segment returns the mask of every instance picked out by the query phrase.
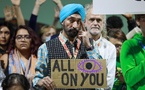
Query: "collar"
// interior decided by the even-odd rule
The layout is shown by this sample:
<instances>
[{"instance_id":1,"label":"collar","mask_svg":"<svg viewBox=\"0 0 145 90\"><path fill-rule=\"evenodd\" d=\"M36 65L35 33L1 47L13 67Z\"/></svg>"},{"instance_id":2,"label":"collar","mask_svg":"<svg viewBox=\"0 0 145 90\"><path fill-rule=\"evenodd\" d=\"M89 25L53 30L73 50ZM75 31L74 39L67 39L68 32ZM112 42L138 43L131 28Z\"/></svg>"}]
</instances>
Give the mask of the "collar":
<instances>
[{"instance_id":1,"label":"collar","mask_svg":"<svg viewBox=\"0 0 145 90\"><path fill-rule=\"evenodd\" d=\"M61 31L59 35L62 39L63 39L66 44L67 39L68 40L62 33Z\"/></svg>"},{"instance_id":2,"label":"collar","mask_svg":"<svg viewBox=\"0 0 145 90\"><path fill-rule=\"evenodd\" d=\"M99 46L97 47L101 46L102 36L102 34L99 39L95 41L96 40L93 40L94 44L94 46Z\"/></svg>"}]
</instances>

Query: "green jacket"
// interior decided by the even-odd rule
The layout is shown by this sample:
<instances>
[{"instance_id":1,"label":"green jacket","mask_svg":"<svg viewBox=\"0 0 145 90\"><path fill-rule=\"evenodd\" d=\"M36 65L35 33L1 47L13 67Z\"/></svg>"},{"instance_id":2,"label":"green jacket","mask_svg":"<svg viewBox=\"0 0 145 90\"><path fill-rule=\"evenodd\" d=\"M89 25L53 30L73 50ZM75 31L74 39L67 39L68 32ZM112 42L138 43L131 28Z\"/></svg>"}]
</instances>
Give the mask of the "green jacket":
<instances>
[{"instance_id":1,"label":"green jacket","mask_svg":"<svg viewBox=\"0 0 145 90\"><path fill-rule=\"evenodd\" d=\"M127 40L123 43L121 51L120 59L122 71L124 76L124 78L127 84L127 90L145 90L145 48L143 48L143 46L145 47L145 37L144 37L140 34L136 34L133 39Z\"/></svg>"}]
</instances>

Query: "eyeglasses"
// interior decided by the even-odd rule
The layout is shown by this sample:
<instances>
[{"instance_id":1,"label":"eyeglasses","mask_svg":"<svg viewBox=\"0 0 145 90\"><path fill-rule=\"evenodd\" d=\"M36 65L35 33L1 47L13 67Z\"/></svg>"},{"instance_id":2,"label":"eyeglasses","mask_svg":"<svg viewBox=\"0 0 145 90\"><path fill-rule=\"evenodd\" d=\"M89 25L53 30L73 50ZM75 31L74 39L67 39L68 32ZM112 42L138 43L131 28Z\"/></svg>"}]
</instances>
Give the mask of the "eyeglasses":
<instances>
[{"instance_id":1,"label":"eyeglasses","mask_svg":"<svg viewBox=\"0 0 145 90\"><path fill-rule=\"evenodd\" d=\"M31 39L30 35L17 35L16 38L18 41L22 41L23 38L25 40L28 41Z\"/></svg>"}]
</instances>

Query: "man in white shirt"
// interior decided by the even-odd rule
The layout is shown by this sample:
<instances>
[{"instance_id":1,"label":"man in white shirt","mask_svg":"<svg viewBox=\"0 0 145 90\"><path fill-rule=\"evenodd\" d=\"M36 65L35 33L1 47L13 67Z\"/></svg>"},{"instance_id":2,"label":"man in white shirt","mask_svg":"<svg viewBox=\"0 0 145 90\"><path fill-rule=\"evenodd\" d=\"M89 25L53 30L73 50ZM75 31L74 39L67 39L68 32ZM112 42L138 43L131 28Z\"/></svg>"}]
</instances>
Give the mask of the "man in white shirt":
<instances>
[{"instance_id":1,"label":"man in white shirt","mask_svg":"<svg viewBox=\"0 0 145 90\"><path fill-rule=\"evenodd\" d=\"M92 7L91 5L87 7L86 14L85 25L90 37L93 38L93 44L96 49L98 49L98 53L102 56L103 59L106 59L107 75L107 88L103 89L104 88L98 89L96 90L112 90L112 89L114 82L116 67L116 49L114 45L104 38L104 33L105 23L106 19L105 21L106 16L104 15L92 14Z\"/></svg>"}]
</instances>

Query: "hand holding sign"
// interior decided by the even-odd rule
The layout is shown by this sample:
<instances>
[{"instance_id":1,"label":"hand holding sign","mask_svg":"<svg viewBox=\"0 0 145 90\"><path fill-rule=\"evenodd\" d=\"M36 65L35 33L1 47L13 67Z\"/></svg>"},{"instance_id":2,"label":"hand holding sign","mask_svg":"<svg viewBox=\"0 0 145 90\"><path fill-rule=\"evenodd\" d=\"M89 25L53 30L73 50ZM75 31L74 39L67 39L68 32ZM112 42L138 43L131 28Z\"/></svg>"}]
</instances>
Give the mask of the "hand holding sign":
<instances>
[{"instance_id":1,"label":"hand holding sign","mask_svg":"<svg viewBox=\"0 0 145 90\"><path fill-rule=\"evenodd\" d=\"M46 89L53 90L55 87L56 89L56 86L54 82L50 77L47 76L45 77L38 82L38 85L46 88Z\"/></svg>"}]
</instances>

